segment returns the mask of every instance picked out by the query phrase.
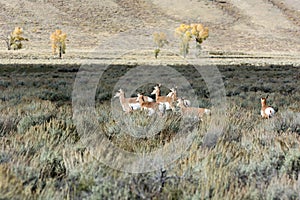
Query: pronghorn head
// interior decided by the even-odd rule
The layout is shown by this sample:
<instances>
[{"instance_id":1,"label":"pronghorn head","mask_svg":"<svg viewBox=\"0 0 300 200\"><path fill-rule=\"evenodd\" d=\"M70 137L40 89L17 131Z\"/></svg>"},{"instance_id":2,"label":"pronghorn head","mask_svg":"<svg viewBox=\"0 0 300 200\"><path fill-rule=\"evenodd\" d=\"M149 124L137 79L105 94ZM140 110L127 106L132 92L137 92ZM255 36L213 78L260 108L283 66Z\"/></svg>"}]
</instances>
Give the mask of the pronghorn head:
<instances>
[{"instance_id":1,"label":"pronghorn head","mask_svg":"<svg viewBox=\"0 0 300 200\"><path fill-rule=\"evenodd\" d=\"M173 88L171 88L170 90L176 97L177 93L177 87Z\"/></svg>"},{"instance_id":2,"label":"pronghorn head","mask_svg":"<svg viewBox=\"0 0 300 200\"><path fill-rule=\"evenodd\" d=\"M178 88L174 87L176 88L171 88L170 91L174 93L176 93L176 89Z\"/></svg>"},{"instance_id":3,"label":"pronghorn head","mask_svg":"<svg viewBox=\"0 0 300 200\"><path fill-rule=\"evenodd\" d=\"M181 107L179 106L185 106L184 103L184 99L182 98L178 98L177 101L177 106Z\"/></svg>"},{"instance_id":4,"label":"pronghorn head","mask_svg":"<svg viewBox=\"0 0 300 200\"><path fill-rule=\"evenodd\" d=\"M119 97L124 94L124 91L121 89L119 89L116 93L114 97L115 98Z\"/></svg>"},{"instance_id":5,"label":"pronghorn head","mask_svg":"<svg viewBox=\"0 0 300 200\"><path fill-rule=\"evenodd\" d=\"M154 89L151 94L154 94L159 93L160 89L159 90L159 86L155 86Z\"/></svg>"},{"instance_id":6,"label":"pronghorn head","mask_svg":"<svg viewBox=\"0 0 300 200\"><path fill-rule=\"evenodd\" d=\"M137 97L136 100L138 103L142 95L139 93L137 93Z\"/></svg>"},{"instance_id":7,"label":"pronghorn head","mask_svg":"<svg viewBox=\"0 0 300 200\"><path fill-rule=\"evenodd\" d=\"M267 103L267 99L269 95L265 96L267 97L263 97L262 96L261 101L262 106L265 106Z\"/></svg>"},{"instance_id":8,"label":"pronghorn head","mask_svg":"<svg viewBox=\"0 0 300 200\"><path fill-rule=\"evenodd\" d=\"M175 89L173 88L171 88L169 93L168 93L167 97L170 97L174 99L172 100L177 100L177 94Z\"/></svg>"}]
</instances>

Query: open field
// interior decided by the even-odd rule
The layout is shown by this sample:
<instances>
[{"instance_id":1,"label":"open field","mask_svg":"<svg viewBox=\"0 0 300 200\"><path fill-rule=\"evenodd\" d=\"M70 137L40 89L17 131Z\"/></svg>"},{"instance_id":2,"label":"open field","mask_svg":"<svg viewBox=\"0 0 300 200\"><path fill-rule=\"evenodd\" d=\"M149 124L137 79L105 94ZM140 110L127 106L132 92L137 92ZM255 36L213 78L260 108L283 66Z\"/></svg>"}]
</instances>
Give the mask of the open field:
<instances>
[{"instance_id":1,"label":"open field","mask_svg":"<svg viewBox=\"0 0 300 200\"><path fill-rule=\"evenodd\" d=\"M224 199L300 199L300 21L299 0L155 0L0 0L0 199ZM162 115L147 116L144 112L137 111L127 114L121 111L120 101L112 96L122 87L128 96L135 96L138 91L155 98L150 94L156 83L162 83L162 94L166 95L171 87L178 86L178 95L190 99L193 106L210 108L212 113L201 121L183 117L177 108ZM201 45L201 50L191 43L189 53L184 60L180 54L180 39L174 35L175 28L183 24L201 23L209 29L209 36ZM67 34L66 51L61 60L51 54L50 34L58 28ZM16 26L24 29L23 37L30 39L23 42L23 48L16 51L7 50L5 39ZM278 111L272 119L262 119L260 115L260 98L269 95L268 102ZM155 32L165 32L169 43L162 48L156 60L153 53L156 47L152 37Z\"/></svg>"},{"instance_id":2,"label":"open field","mask_svg":"<svg viewBox=\"0 0 300 200\"><path fill-rule=\"evenodd\" d=\"M137 127L149 125L149 117L140 112L136 112L131 115L119 113L120 119L111 114L116 109L121 109L118 101L112 98L116 90L117 83L128 71L136 69L137 65L112 65L103 72L104 66L100 65L98 69L103 71L97 87L95 98L97 115L96 121L99 132L115 145L129 152L148 153L158 148L170 145L178 134L193 134L194 137L190 146L176 161L158 171L139 174L133 174L115 170L98 161L99 156L108 152L100 146L89 146L81 142L82 135L74 121L72 107L72 94L74 82L80 65L35 65L7 66L3 65L0 69L0 116L1 153L0 158L1 198L30 199L34 198L45 199L80 199L84 198L93 199L109 198L114 199L189 199L194 198L199 199L275 199L299 199L300 184L298 178L300 167L300 142L299 138L300 128L300 74L298 66L278 66L274 65L260 66L243 65L239 66L218 66L226 91L227 108L222 133L217 139L206 135L210 122L214 120L214 115L192 125L192 129L181 130L178 124L186 121L177 113L169 113L162 118L164 125L152 138L137 137L138 132ZM169 66L188 79L198 98L198 105L211 108L210 94L203 78L196 69L188 65ZM276 116L269 120L260 119L260 97L269 95L269 103L279 110ZM136 91L150 94L155 83L140 86ZM134 120L132 129L123 129L119 122L128 122ZM169 91L165 87L161 93L165 94ZM95 135L91 135L93 141L99 139ZM159 68L159 66L148 66L154 68ZM92 119L86 118L87 123ZM211 131L211 135L217 134ZM118 159L118 155L113 155Z\"/></svg>"}]
</instances>

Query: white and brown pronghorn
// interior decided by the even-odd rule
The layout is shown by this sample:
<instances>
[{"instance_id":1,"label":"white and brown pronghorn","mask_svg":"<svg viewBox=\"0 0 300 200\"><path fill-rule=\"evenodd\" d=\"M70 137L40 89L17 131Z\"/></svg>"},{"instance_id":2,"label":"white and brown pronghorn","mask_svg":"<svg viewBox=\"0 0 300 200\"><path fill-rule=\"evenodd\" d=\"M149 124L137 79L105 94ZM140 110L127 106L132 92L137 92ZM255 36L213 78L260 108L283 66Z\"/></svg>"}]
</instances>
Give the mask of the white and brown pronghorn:
<instances>
[{"instance_id":1,"label":"white and brown pronghorn","mask_svg":"<svg viewBox=\"0 0 300 200\"><path fill-rule=\"evenodd\" d=\"M178 100L177 93L177 87L175 88L171 88L169 93L168 93L167 97L171 97L175 100L173 101L176 101ZM192 105L191 104L190 100L184 99L184 105L188 107Z\"/></svg>"},{"instance_id":2,"label":"white and brown pronghorn","mask_svg":"<svg viewBox=\"0 0 300 200\"><path fill-rule=\"evenodd\" d=\"M176 92L175 94L171 91L168 95L170 96L160 96L161 94L160 95L161 90L160 92L160 86L162 85L158 84L160 85L155 86L153 92L150 94L155 94L156 98L155 97L156 102L160 104L165 106L166 108L166 110L170 110L170 109L174 110L175 108L173 104L176 100L174 99L177 98Z\"/></svg>"},{"instance_id":3,"label":"white and brown pronghorn","mask_svg":"<svg viewBox=\"0 0 300 200\"><path fill-rule=\"evenodd\" d=\"M115 98L119 97L121 106L122 106L123 111L127 112L131 112L133 110L139 110L141 108L139 103L137 102L136 101L136 97L128 98L125 97L125 92L121 89L120 88L116 94L115 94L114 98ZM147 96L144 96L144 100L147 102L154 102L154 99L151 98Z\"/></svg>"},{"instance_id":4,"label":"white and brown pronghorn","mask_svg":"<svg viewBox=\"0 0 300 200\"><path fill-rule=\"evenodd\" d=\"M140 104L141 110L145 110L148 111L148 115L151 115L159 111L160 111L159 104L160 103L154 102L146 102L145 100L145 96L142 94L138 93L138 97L136 98L136 102L138 102Z\"/></svg>"},{"instance_id":5,"label":"white and brown pronghorn","mask_svg":"<svg viewBox=\"0 0 300 200\"><path fill-rule=\"evenodd\" d=\"M130 111L135 110L140 109L140 105L137 101L136 103L136 98L126 98L125 96L125 92L121 89L120 88L116 94L115 94L114 98L117 98L118 97L120 101L120 103L122 107L123 111L128 112L132 112Z\"/></svg>"},{"instance_id":6,"label":"white and brown pronghorn","mask_svg":"<svg viewBox=\"0 0 300 200\"><path fill-rule=\"evenodd\" d=\"M275 112L276 112L275 109L267 105L267 102L268 94L267 97L263 98L265 97L261 98L261 114L262 118L264 118L268 119L274 116Z\"/></svg>"},{"instance_id":7,"label":"white and brown pronghorn","mask_svg":"<svg viewBox=\"0 0 300 200\"><path fill-rule=\"evenodd\" d=\"M202 120L202 118L205 114L210 115L211 112L210 109L205 108L191 107L187 107L184 102L184 99L182 98L180 98L176 101L178 102L177 105L180 109L180 111L183 116L189 117L193 117L193 118Z\"/></svg>"}]
</instances>

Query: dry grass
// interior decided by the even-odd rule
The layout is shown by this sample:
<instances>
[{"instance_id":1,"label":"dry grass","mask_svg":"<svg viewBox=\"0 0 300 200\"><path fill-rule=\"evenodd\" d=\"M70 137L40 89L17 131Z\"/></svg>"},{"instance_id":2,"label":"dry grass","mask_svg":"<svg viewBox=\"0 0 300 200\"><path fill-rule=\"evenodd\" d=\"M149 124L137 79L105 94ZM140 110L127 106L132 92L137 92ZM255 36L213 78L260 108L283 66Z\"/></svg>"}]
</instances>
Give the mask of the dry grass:
<instances>
[{"instance_id":1,"label":"dry grass","mask_svg":"<svg viewBox=\"0 0 300 200\"><path fill-rule=\"evenodd\" d=\"M76 128L72 116L72 106L69 102L74 74L69 72L59 73L54 68L43 68L44 72L34 67L27 71L26 76L22 75L28 68L22 68L17 72L11 68L2 68L1 75L2 85L0 107L0 197L10 199L108 199L251 199L299 199L300 148L299 91L299 81L292 79L295 75L294 68L284 67L266 68L259 70L255 67L219 67L224 77L229 104L222 136L212 142L205 137L210 120L215 120L213 115L190 129L196 135L190 147L178 160L167 167L158 171L141 174L129 174L112 169L97 160L95 156L107 153L101 147L92 149L79 142L82 136ZM99 130L112 142L119 147L130 152L149 152L170 144L180 131L179 122L185 122L179 114L170 113L157 120L161 122L165 125L151 138L137 138L139 127L148 127L150 117L139 111L126 116L123 112L113 116L110 103L105 100L110 97L110 83L106 87L98 88L98 91L106 91L107 95L96 107ZM256 86L260 92L270 87L270 103L278 107L279 111L275 117L269 120L262 120L259 115L260 98L252 88ZM176 69L186 75L192 74L191 79L195 88L202 86L203 81L196 76L192 69L179 67ZM121 129L121 123L132 125L132 130ZM198 93L203 101L206 99L205 89ZM265 77L263 73L273 73L271 77ZM263 84L252 81L262 78ZM291 93L283 88L293 88ZM18 77L13 81L7 77ZM113 68L110 74L115 74ZM55 93L57 98L52 98ZM284 85L280 84L284 80Z\"/></svg>"}]
</instances>

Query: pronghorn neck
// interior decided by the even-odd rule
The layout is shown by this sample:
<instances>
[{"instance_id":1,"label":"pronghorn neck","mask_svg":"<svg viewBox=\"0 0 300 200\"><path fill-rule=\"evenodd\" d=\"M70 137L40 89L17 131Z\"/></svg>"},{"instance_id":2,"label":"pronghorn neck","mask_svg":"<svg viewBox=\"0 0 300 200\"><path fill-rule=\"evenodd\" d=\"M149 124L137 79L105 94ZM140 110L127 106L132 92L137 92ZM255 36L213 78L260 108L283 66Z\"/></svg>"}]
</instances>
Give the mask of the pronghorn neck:
<instances>
[{"instance_id":1,"label":"pronghorn neck","mask_svg":"<svg viewBox=\"0 0 300 200\"><path fill-rule=\"evenodd\" d=\"M183 99L179 99L178 102L179 107L182 108L186 108L186 106L184 104L184 100Z\"/></svg>"},{"instance_id":2,"label":"pronghorn neck","mask_svg":"<svg viewBox=\"0 0 300 200\"><path fill-rule=\"evenodd\" d=\"M176 92L172 92L171 98L174 98L172 99L177 100L177 96Z\"/></svg>"},{"instance_id":3,"label":"pronghorn neck","mask_svg":"<svg viewBox=\"0 0 300 200\"><path fill-rule=\"evenodd\" d=\"M144 100L144 96L140 94L138 94L138 102L141 104L145 102Z\"/></svg>"},{"instance_id":4,"label":"pronghorn neck","mask_svg":"<svg viewBox=\"0 0 300 200\"><path fill-rule=\"evenodd\" d=\"M142 97L142 101L145 102L145 99L143 94Z\"/></svg>"},{"instance_id":5,"label":"pronghorn neck","mask_svg":"<svg viewBox=\"0 0 300 200\"><path fill-rule=\"evenodd\" d=\"M160 88L158 87L156 87L155 90L157 95L160 96L161 94Z\"/></svg>"},{"instance_id":6,"label":"pronghorn neck","mask_svg":"<svg viewBox=\"0 0 300 200\"><path fill-rule=\"evenodd\" d=\"M267 106L266 98L261 98L261 105L263 109L269 106Z\"/></svg>"},{"instance_id":7,"label":"pronghorn neck","mask_svg":"<svg viewBox=\"0 0 300 200\"><path fill-rule=\"evenodd\" d=\"M120 92L119 97L121 103L125 103L125 94L122 92Z\"/></svg>"},{"instance_id":8,"label":"pronghorn neck","mask_svg":"<svg viewBox=\"0 0 300 200\"><path fill-rule=\"evenodd\" d=\"M122 107L125 112L131 112L132 110L133 109L129 106L128 101L129 100L125 98L125 94L121 89L116 95L115 97L119 97L119 100Z\"/></svg>"},{"instance_id":9,"label":"pronghorn neck","mask_svg":"<svg viewBox=\"0 0 300 200\"><path fill-rule=\"evenodd\" d=\"M171 88L169 93L168 96L169 96L175 100L177 100L177 92L175 88Z\"/></svg>"},{"instance_id":10,"label":"pronghorn neck","mask_svg":"<svg viewBox=\"0 0 300 200\"><path fill-rule=\"evenodd\" d=\"M159 88L157 87L155 91L156 91L155 94L156 92L156 97L157 97L161 96L161 92Z\"/></svg>"},{"instance_id":11,"label":"pronghorn neck","mask_svg":"<svg viewBox=\"0 0 300 200\"><path fill-rule=\"evenodd\" d=\"M151 94L154 94L155 96L155 100L157 101L160 95L160 91L156 86L155 88Z\"/></svg>"},{"instance_id":12,"label":"pronghorn neck","mask_svg":"<svg viewBox=\"0 0 300 200\"><path fill-rule=\"evenodd\" d=\"M157 102L160 96L160 92L158 91L156 91L155 98L156 96L156 100Z\"/></svg>"}]
</instances>

